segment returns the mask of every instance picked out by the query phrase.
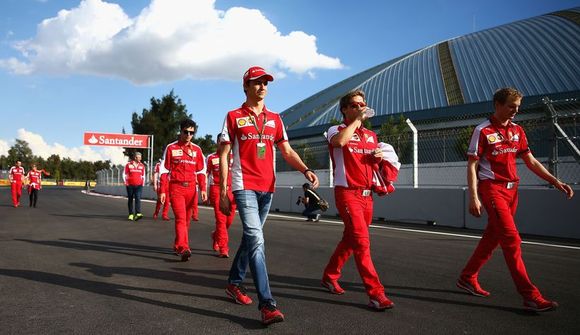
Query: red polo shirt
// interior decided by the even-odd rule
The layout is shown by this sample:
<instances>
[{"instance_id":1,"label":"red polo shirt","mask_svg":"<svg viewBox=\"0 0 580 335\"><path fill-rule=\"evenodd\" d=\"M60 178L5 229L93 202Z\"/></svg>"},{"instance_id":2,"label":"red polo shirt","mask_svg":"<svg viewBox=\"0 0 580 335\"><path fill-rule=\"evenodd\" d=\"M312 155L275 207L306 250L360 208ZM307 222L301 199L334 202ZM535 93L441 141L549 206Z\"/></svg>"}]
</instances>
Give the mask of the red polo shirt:
<instances>
[{"instance_id":1,"label":"red polo shirt","mask_svg":"<svg viewBox=\"0 0 580 335\"><path fill-rule=\"evenodd\" d=\"M515 182L520 180L516 168L516 158L521 155L530 152L526 135L522 127L510 121L506 126L502 126L493 116L489 119L476 127L471 138L470 145L467 153L470 158L479 160L478 169L478 180L494 180L504 182Z\"/></svg>"},{"instance_id":2,"label":"red polo shirt","mask_svg":"<svg viewBox=\"0 0 580 335\"><path fill-rule=\"evenodd\" d=\"M201 148L197 145L191 142L188 144L185 142L175 141L167 146L163 155L164 159L160 169L161 179L161 190L166 193L168 189L168 185L169 181L194 183L199 181L199 189L205 190L205 160ZM201 179L198 174L202 175Z\"/></svg>"},{"instance_id":3,"label":"red polo shirt","mask_svg":"<svg viewBox=\"0 0 580 335\"><path fill-rule=\"evenodd\" d=\"M208 155L206 164L207 168L207 173L209 177L209 185L219 185L220 181L219 159L219 155L215 152L209 155ZM233 162L233 157L234 156L230 155L230 161L229 166L230 172ZM231 186L231 173L228 173L228 186Z\"/></svg>"},{"instance_id":4,"label":"red polo shirt","mask_svg":"<svg viewBox=\"0 0 580 335\"><path fill-rule=\"evenodd\" d=\"M38 171L30 170L27 176L29 182L29 186L34 189L40 190L41 188L42 171Z\"/></svg>"},{"instance_id":5,"label":"red polo shirt","mask_svg":"<svg viewBox=\"0 0 580 335\"><path fill-rule=\"evenodd\" d=\"M9 171L10 180L13 182L22 182L22 180L25 174L24 168L22 167L12 166Z\"/></svg>"},{"instance_id":6,"label":"red polo shirt","mask_svg":"<svg viewBox=\"0 0 580 335\"><path fill-rule=\"evenodd\" d=\"M125 181L125 185L132 186L140 186L144 185L145 181L145 166L142 162L132 161L125 165L125 167L123 176Z\"/></svg>"},{"instance_id":7,"label":"red polo shirt","mask_svg":"<svg viewBox=\"0 0 580 335\"><path fill-rule=\"evenodd\" d=\"M373 183L373 164L380 162L380 158L374 158L373 151L377 148L378 144L377 136L374 132L363 127L359 127L355 132L347 144L342 147L335 147L330 144L332 138L346 128L346 124L332 126L327 132L327 139L329 142L329 149L334 171L334 185L350 188L359 188L370 189Z\"/></svg>"},{"instance_id":8,"label":"red polo shirt","mask_svg":"<svg viewBox=\"0 0 580 335\"><path fill-rule=\"evenodd\" d=\"M264 107L262 113L258 116L244 104L238 109L228 112L224 122L220 143L231 144L233 153L233 163L231 172L232 178L232 191L243 190L249 190L265 192L274 192L275 186L274 146L288 140L284 126L279 114L269 111Z\"/></svg>"}]
</instances>

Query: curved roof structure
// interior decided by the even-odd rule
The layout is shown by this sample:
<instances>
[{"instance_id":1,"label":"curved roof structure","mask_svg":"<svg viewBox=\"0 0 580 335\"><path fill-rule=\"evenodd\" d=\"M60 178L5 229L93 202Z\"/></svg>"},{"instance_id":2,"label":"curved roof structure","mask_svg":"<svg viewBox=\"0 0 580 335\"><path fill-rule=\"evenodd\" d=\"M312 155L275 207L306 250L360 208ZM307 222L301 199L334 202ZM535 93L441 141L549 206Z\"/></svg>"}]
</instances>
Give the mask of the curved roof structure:
<instances>
[{"instance_id":1,"label":"curved roof structure","mask_svg":"<svg viewBox=\"0 0 580 335\"><path fill-rule=\"evenodd\" d=\"M570 9L552 13L508 24L455 38L427 47L376 66L342 81L300 102L281 113L283 119L290 132L328 124L333 119L342 119L338 106L339 98L352 89L361 88L366 92L368 105L374 108L377 116L381 116L422 111L434 119L458 110L458 106L489 102L494 91L498 88L508 86L516 87L527 97L573 92L580 92L580 7Z\"/></svg>"}]
</instances>

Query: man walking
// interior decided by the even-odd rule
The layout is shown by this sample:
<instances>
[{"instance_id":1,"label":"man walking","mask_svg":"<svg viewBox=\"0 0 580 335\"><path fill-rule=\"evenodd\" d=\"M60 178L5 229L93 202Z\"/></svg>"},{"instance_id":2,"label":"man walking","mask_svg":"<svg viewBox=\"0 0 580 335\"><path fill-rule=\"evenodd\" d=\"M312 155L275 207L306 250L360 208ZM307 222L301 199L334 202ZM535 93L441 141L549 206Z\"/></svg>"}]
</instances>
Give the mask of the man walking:
<instances>
[{"instance_id":1,"label":"man walking","mask_svg":"<svg viewBox=\"0 0 580 335\"><path fill-rule=\"evenodd\" d=\"M197 194L196 190L197 178L197 174L201 173L205 174L205 160L201 148L197 145L191 142L196 130L195 129L196 125L194 121L188 119L181 122L179 139L169 144L165 149L163 156L163 163L161 167L161 191L160 198L162 203L166 202L168 193L175 219L175 237L173 249L176 255L180 256L182 261L188 261L191 255L188 236L194 201L197 201ZM200 185L201 194L203 202L207 200L207 193L205 190L206 185Z\"/></svg>"},{"instance_id":2,"label":"man walking","mask_svg":"<svg viewBox=\"0 0 580 335\"><path fill-rule=\"evenodd\" d=\"M209 182L209 187L210 191L209 196L210 202L214 210L215 224L215 229L212 233L213 250L218 253L218 257L223 258L229 258L229 237L228 230L232 223L235 217L235 202L231 188L231 169L233 162L233 157L230 152L229 159L229 169L227 185L228 189L228 197L231 205L230 210L230 214L226 215L221 212L219 204L220 194L220 177L219 156L217 152L215 152L207 156L207 174ZM216 142L219 143L219 134Z\"/></svg>"},{"instance_id":3,"label":"man walking","mask_svg":"<svg viewBox=\"0 0 580 335\"><path fill-rule=\"evenodd\" d=\"M544 298L537 287L533 285L529 278L522 258L520 237L514 219L518 201L518 187L519 177L516 170L516 158L520 157L534 174L545 180L564 193L569 200L574 193L570 186L560 181L546 170L544 166L533 156L528 146L526 135L522 127L512 122L520 107L523 95L514 88L503 88L495 92L493 99L495 112L489 119L476 127L471 138L468 151L467 179L469 192L469 213L480 218L483 206L488 214L488 224L478 245L462 272L456 284L460 288L475 296L486 297L491 294L479 286L478 277L479 271L490 258L494 249L499 245L502 249L506 263L518 291L523 297L525 309L540 312L558 308L558 303Z\"/></svg>"},{"instance_id":4,"label":"man walking","mask_svg":"<svg viewBox=\"0 0 580 335\"><path fill-rule=\"evenodd\" d=\"M265 107L264 100L267 94L268 84L275 79L262 68L256 66L247 70L243 76L243 88L247 99L241 107L230 112L226 115L219 145L220 173L220 209L228 216L231 211L231 203L228 193L229 163L230 151L233 151L232 180L231 187L242 223L243 229L242 241L236 253L229 275L226 293L237 303L247 305L252 303L252 299L247 295L242 283L246 275L248 266L250 267L259 300L258 308L261 312L262 323L266 325L284 320L284 315L279 311L271 294L266 264L263 227L270 208L275 184L274 161L274 144L279 149L284 159L295 169L303 173L308 181L312 182L314 187L318 186L318 179L314 172L308 169L296 152L290 147L284 126L279 114L272 112Z\"/></svg>"},{"instance_id":5,"label":"man walking","mask_svg":"<svg viewBox=\"0 0 580 335\"><path fill-rule=\"evenodd\" d=\"M377 134L363 126L363 121L367 119L365 95L361 89L350 92L341 98L339 104L340 110L343 115L343 124L330 127L327 133L327 138L333 166L335 186L335 203L340 216L344 223L344 230L343 235L323 272L321 285L334 294L341 294L345 292L338 283L344 265L353 253L356 265L365 287L366 292L369 297L369 307L378 310L384 310L394 307L394 303L385 295L385 289L381 283L371 258L369 228L372 220L373 210L373 199L372 194L374 165L378 164L383 158L383 152L378 146Z\"/></svg>"},{"instance_id":6,"label":"man walking","mask_svg":"<svg viewBox=\"0 0 580 335\"><path fill-rule=\"evenodd\" d=\"M141 162L142 156L140 152L135 152L133 160L126 164L123 175L124 182L125 182L128 200L128 209L129 213L128 220L136 221L140 219L144 216L141 212L141 199L142 191L145 181L145 165Z\"/></svg>"},{"instance_id":7,"label":"man walking","mask_svg":"<svg viewBox=\"0 0 580 335\"><path fill-rule=\"evenodd\" d=\"M24 169L21 165L21 161L17 161L15 166L12 166L9 171L9 178L11 186L11 192L13 205L15 208L20 206L20 199L22 194L23 180L26 174Z\"/></svg>"}]
</instances>

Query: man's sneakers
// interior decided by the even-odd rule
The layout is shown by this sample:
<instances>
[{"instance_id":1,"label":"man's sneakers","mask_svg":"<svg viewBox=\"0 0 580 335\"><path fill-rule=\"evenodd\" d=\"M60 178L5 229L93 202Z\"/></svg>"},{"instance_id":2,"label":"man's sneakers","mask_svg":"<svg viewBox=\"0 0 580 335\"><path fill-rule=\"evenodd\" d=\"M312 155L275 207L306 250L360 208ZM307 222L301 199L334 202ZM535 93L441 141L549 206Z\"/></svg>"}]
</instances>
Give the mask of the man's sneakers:
<instances>
[{"instance_id":1,"label":"man's sneakers","mask_svg":"<svg viewBox=\"0 0 580 335\"><path fill-rule=\"evenodd\" d=\"M232 298L237 304L246 305L248 305L252 303L252 299L246 294L246 289L242 286L240 285L228 284L225 290L226 294Z\"/></svg>"},{"instance_id":2,"label":"man's sneakers","mask_svg":"<svg viewBox=\"0 0 580 335\"><path fill-rule=\"evenodd\" d=\"M491 293L487 291L481 288L481 287L476 279L470 279L472 280L465 279L460 277L456 282L456 286L475 296L482 297L488 297Z\"/></svg>"},{"instance_id":3,"label":"man's sneakers","mask_svg":"<svg viewBox=\"0 0 580 335\"><path fill-rule=\"evenodd\" d=\"M157 220L158 216L158 214L156 213L153 214L153 219L156 220Z\"/></svg>"},{"instance_id":4,"label":"man's sneakers","mask_svg":"<svg viewBox=\"0 0 580 335\"><path fill-rule=\"evenodd\" d=\"M323 279L321 282L321 286L327 289L330 293L338 295L341 295L345 293L345 290L341 288L337 281L335 281L327 279Z\"/></svg>"},{"instance_id":5,"label":"man's sneakers","mask_svg":"<svg viewBox=\"0 0 580 335\"><path fill-rule=\"evenodd\" d=\"M218 255L216 256L219 258L229 258L229 252L227 251L222 251L224 250L220 251Z\"/></svg>"},{"instance_id":6,"label":"man's sneakers","mask_svg":"<svg viewBox=\"0 0 580 335\"><path fill-rule=\"evenodd\" d=\"M137 221L141 219L142 217L143 219L143 214L141 213L137 213L136 215L135 213L134 220L135 221Z\"/></svg>"},{"instance_id":7,"label":"man's sneakers","mask_svg":"<svg viewBox=\"0 0 580 335\"><path fill-rule=\"evenodd\" d=\"M321 215L322 214L316 214L316 216L314 220L312 221L316 222L319 222Z\"/></svg>"},{"instance_id":8,"label":"man's sneakers","mask_svg":"<svg viewBox=\"0 0 580 335\"><path fill-rule=\"evenodd\" d=\"M393 308L394 307L394 303L383 293L378 295L370 297L370 300L368 306L373 309L381 311L387 309Z\"/></svg>"},{"instance_id":9,"label":"man's sneakers","mask_svg":"<svg viewBox=\"0 0 580 335\"><path fill-rule=\"evenodd\" d=\"M262 324L267 325L269 325L273 323L282 322L284 321L284 315L274 306L270 304L266 304L260 309L261 313L262 320Z\"/></svg>"},{"instance_id":10,"label":"man's sneakers","mask_svg":"<svg viewBox=\"0 0 580 335\"><path fill-rule=\"evenodd\" d=\"M543 312L553 310L557 308L559 306L557 302L548 300L543 298L542 296L538 296L538 297L528 300L524 300L524 308L529 311L538 312Z\"/></svg>"},{"instance_id":11,"label":"man's sneakers","mask_svg":"<svg viewBox=\"0 0 580 335\"><path fill-rule=\"evenodd\" d=\"M164 215L163 217L162 215L162 220L166 221L170 221L170 218L168 216Z\"/></svg>"},{"instance_id":12,"label":"man's sneakers","mask_svg":"<svg viewBox=\"0 0 580 335\"><path fill-rule=\"evenodd\" d=\"M134 221L134 216L135 218L134 214L129 214L128 219L128 220L133 221Z\"/></svg>"},{"instance_id":13,"label":"man's sneakers","mask_svg":"<svg viewBox=\"0 0 580 335\"><path fill-rule=\"evenodd\" d=\"M185 250L178 255L181 256L181 261L183 262L187 262L191 256L191 251L189 250Z\"/></svg>"}]
</instances>

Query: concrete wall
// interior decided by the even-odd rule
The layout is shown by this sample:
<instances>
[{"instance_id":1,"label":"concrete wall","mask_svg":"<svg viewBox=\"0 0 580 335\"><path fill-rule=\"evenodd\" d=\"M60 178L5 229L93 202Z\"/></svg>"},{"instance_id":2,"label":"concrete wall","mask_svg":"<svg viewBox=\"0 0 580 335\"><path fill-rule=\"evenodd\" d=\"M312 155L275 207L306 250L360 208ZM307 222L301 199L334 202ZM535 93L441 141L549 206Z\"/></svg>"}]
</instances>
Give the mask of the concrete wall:
<instances>
[{"instance_id":1,"label":"concrete wall","mask_svg":"<svg viewBox=\"0 0 580 335\"><path fill-rule=\"evenodd\" d=\"M374 218L392 221L425 224L434 222L439 226L479 229L484 229L488 219L485 214L480 218L475 218L467 212L468 196L466 188L410 188L398 187L393 194L382 197L374 196ZM555 237L580 239L580 194L568 201L560 191L544 188L530 188L520 187L519 192L519 206L516 215L516 223L521 233L526 234ZM304 208L302 204L296 205L297 197L303 195L302 187L284 186L278 186L272 201L271 211L301 213ZM318 189L318 193L332 205L324 215L329 216L336 216L337 212L334 203L334 188L322 186ZM98 186L93 190L99 193L126 196L125 186ZM143 192L143 199L157 199L154 190L149 186L145 186ZM580 188L574 191L580 193Z\"/></svg>"}]
</instances>

